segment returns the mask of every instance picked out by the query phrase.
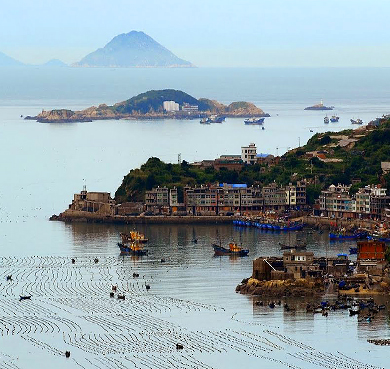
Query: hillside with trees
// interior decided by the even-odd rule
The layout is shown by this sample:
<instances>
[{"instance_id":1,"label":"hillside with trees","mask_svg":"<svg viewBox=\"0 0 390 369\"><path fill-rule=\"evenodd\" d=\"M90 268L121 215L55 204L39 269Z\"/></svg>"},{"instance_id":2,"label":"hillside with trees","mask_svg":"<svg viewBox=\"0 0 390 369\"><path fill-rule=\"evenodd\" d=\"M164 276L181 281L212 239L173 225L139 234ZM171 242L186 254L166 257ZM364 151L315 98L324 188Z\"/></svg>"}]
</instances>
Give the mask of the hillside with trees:
<instances>
[{"instance_id":1,"label":"hillside with trees","mask_svg":"<svg viewBox=\"0 0 390 369\"><path fill-rule=\"evenodd\" d=\"M133 201L144 201L145 191L157 186L177 187L180 191L187 185L191 186L217 183L245 183L249 186L254 185L264 186L274 182L284 185L304 179L308 180L307 193L309 202L313 203L321 190L332 184L353 184L352 191L369 184L381 184L385 186L390 186L390 174L383 174L381 168L381 161L390 161L390 124L389 120L383 120L379 128L352 130L348 130L336 133L329 132L315 135L310 139L306 145L290 151L285 154L278 160L261 164L243 166L240 171L230 170L223 168L216 170L212 167L202 168L191 165L184 161L180 164L163 163L159 158L151 158L138 169L131 170L124 178L122 183L116 192L115 197L118 202ZM320 153L319 157L313 156L313 152Z\"/></svg>"},{"instance_id":2,"label":"hillside with trees","mask_svg":"<svg viewBox=\"0 0 390 369\"><path fill-rule=\"evenodd\" d=\"M47 111L43 110L40 114L34 117L28 116L24 119L35 120L46 123L57 122L80 122L97 120L122 119L132 118L139 119L160 119L164 118L183 119L199 118L199 116L207 116L211 114L220 114L225 116L240 117L265 117L270 116L252 103L248 102L233 102L229 105L225 105L217 101L203 98L198 99L180 90L168 89L162 90L151 90L110 106L105 104L101 104L97 107L93 106L80 111L74 111L67 109L56 109ZM163 106L164 101L173 101L179 104L181 110L175 111L164 111ZM198 107L193 111L186 111L181 108L187 104Z\"/></svg>"}]
</instances>

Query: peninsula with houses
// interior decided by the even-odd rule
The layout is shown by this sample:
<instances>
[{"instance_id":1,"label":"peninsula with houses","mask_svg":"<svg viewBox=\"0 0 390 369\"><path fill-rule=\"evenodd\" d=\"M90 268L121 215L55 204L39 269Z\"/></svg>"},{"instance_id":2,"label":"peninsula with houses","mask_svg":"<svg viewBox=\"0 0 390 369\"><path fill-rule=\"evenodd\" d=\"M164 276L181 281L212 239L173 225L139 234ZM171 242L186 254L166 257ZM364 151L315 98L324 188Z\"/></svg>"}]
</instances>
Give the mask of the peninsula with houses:
<instances>
[{"instance_id":1,"label":"peninsula with houses","mask_svg":"<svg viewBox=\"0 0 390 369\"><path fill-rule=\"evenodd\" d=\"M361 226L375 230L385 238L390 227L390 198L387 189L390 184L390 117L383 117L357 129L331 133L315 134L306 145L289 151L280 157L258 153L258 149L254 143L241 147L241 154L227 154L215 159L189 163L184 160L180 164L165 163L157 158L151 158L139 168L131 170L125 177L116 191L114 198L108 193L89 192L85 189L75 196L68 209L52 219L69 221L78 220L112 222L228 222L245 217L263 217L272 212L274 219L280 214L299 217L312 226L332 227L336 223L347 228L357 228Z\"/></svg>"},{"instance_id":2,"label":"peninsula with houses","mask_svg":"<svg viewBox=\"0 0 390 369\"><path fill-rule=\"evenodd\" d=\"M74 111L67 109L56 109L48 111L42 110L42 112L36 116L28 116L24 119L33 120L44 123L67 122L90 122L96 120L129 119L192 119L214 115L219 115L223 117L269 117L269 115L252 103L243 101L233 102L229 105L225 105L217 101L204 98L198 99L180 90L168 89L162 90L153 90L142 93L127 100L110 106L102 104L97 107L93 106L81 111Z\"/></svg>"}]
</instances>

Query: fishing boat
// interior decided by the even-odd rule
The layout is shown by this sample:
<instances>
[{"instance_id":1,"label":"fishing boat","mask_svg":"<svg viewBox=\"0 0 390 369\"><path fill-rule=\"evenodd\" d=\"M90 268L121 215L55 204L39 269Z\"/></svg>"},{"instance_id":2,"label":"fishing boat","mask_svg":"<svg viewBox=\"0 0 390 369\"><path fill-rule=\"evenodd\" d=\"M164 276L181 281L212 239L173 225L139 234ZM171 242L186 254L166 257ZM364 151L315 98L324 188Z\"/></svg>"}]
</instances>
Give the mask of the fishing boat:
<instances>
[{"instance_id":1,"label":"fishing boat","mask_svg":"<svg viewBox=\"0 0 390 369\"><path fill-rule=\"evenodd\" d=\"M390 234L387 232L373 232L373 233L367 236L368 241L369 240L374 240L389 243L390 241Z\"/></svg>"},{"instance_id":2,"label":"fishing boat","mask_svg":"<svg viewBox=\"0 0 390 369\"><path fill-rule=\"evenodd\" d=\"M345 232L333 233L332 232L328 234L331 240L335 240L352 239L360 239L368 237L366 232L355 232L350 234Z\"/></svg>"},{"instance_id":3,"label":"fishing boat","mask_svg":"<svg viewBox=\"0 0 390 369\"><path fill-rule=\"evenodd\" d=\"M338 122L339 121L339 117L335 115L333 115L332 117L331 115L330 122Z\"/></svg>"},{"instance_id":4,"label":"fishing boat","mask_svg":"<svg viewBox=\"0 0 390 369\"><path fill-rule=\"evenodd\" d=\"M358 118L359 119L354 120L356 119L350 119L351 123L353 124L357 124L361 125L363 122L362 120Z\"/></svg>"},{"instance_id":5,"label":"fishing boat","mask_svg":"<svg viewBox=\"0 0 390 369\"><path fill-rule=\"evenodd\" d=\"M137 231L130 231L130 233L122 233L120 234L122 241L123 244L134 242L143 243L145 243L149 240L143 235L145 234L140 233Z\"/></svg>"},{"instance_id":6,"label":"fishing boat","mask_svg":"<svg viewBox=\"0 0 390 369\"><path fill-rule=\"evenodd\" d=\"M120 243L118 243L118 247L120 248L121 253L128 253L128 254L140 256L145 255L148 253L148 250L147 250L143 248L143 245L138 242L131 242L126 244Z\"/></svg>"},{"instance_id":7,"label":"fishing boat","mask_svg":"<svg viewBox=\"0 0 390 369\"><path fill-rule=\"evenodd\" d=\"M208 122L211 123L223 123L221 122L225 121L225 117L220 115L212 115L208 118Z\"/></svg>"},{"instance_id":8,"label":"fishing boat","mask_svg":"<svg viewBox=\"0 0 390 369\"><path fill-rule=\"evenodd\" d=\"M349 253L352 254L357 254L358 250L357 247L350 247L349 249Z\"/></svg>"},{"instance_id":9,"label":"fishing boat","mask_svg":"<svg viewBox=\"0 0 390 369\"><path fill-rule=\"evenodd\" d=\"M246 256L249 254L249 250L245 249L244 249L236 244L235 242L231 242L230 244L229 242L229 248L222 247L221 245L213 244L212 246L214 250L215 255L218 256L229 255L242 256Z\"/></svg>"},{"instance_id":10,"label":"fishing boat","mask_svg":"<svg viewBox=\"0 0 390 369\"><path fill-rule=\"evenodd\" d=\"M210 124L211 123L208 118L203 118L200 120L200 124Z\"/></svg>"},{"instance_id":11,"label":"fishing boat","mask_svg":"<svg viewBox=\"0 0 390 369\"><path fill-rule=\"evenodd\" d=\"M329 119L328 116L325 116L324 119L324 123L327 123L325 124L329 123Z\"/></svg>"},{"instance_id":12,"label":"fishing boat","mask_svg":"<svg viewBox=\"0 0 390 369\"><path fill-rule=\"evenodd\" d=\"M251 118L248 118L244 120L245 125L262 125L264 122L265 118L264 117L260 117L256 118L255 117Z\"/></svg>"}]
</instances>

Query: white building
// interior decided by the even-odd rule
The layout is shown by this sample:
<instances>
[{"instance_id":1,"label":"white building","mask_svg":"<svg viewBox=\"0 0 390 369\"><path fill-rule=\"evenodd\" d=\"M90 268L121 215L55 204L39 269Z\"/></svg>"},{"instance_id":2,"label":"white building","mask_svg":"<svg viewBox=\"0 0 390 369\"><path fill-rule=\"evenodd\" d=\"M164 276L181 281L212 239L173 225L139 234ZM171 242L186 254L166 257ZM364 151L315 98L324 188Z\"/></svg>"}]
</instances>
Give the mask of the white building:
<instances>
[{"instance_id":1,"label":"white building","mask_svg":"<svg viewBox=\"0 0 390 369\"><path fill-rule=\"evenodd\" d=\"M163 104L163 109L168 112L175 111L179 111L179 104L174 101L164 101Z\"/></svg>"},{"instance_id":2,"label":"white building","mask_svg":"<svg viewBox=\"0 0 390 369\"><path fill-rule=\"evenodd\" d=\"M241 147L241 158L244 163L249 164L255 164L257 161L257 149L255 144L254 143L250 143L249 146L243 147Z\"/></svg>"},{"instance_id":3,"label":"white building","mask_svg":"<svg viewBox=\"0 0 390 369\"><path fill-rule=\"evenodd\" d=\"M184 103L182 107L182 111L191 112L198 112L198 105L193 105L186 103Z\"/></svg>"}]
</instances>

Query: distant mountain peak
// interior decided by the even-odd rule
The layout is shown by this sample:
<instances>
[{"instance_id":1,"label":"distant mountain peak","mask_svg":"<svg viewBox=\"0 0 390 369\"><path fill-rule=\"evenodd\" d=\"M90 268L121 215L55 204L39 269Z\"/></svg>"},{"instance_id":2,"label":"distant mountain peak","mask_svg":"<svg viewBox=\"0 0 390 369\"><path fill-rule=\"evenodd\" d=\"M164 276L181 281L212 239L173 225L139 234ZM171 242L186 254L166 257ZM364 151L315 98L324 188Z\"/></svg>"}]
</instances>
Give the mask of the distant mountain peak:
<instances>
[{"instance_id":1,"label":"distant mountain peak","mask_svg":"<svg viewBox=\"0 0 390 369\"><path fill-rule=\"evenodd\" d=\"M43 64L43 66L54 67L64 67L68 66L67 64L62 61L58 59L52 59L47 62Z\"/></svg>"},{"instance_id":2,"label":"distant mountain peak","mask_svg":"<svg viewBox=\"0 0 390 369\"><path fill-rule=\"evenodd\" d=\"M22 66L25 65L21 62L1 52L0 53L0 66Z\"/></svg>"},{"instance_id":3,"label":"distant mountain peak","mask_svg":"<svg viewBox=\"0 0 390 369\"><path fill-rule=\"evenodd\" d=\"M124 33L116 36L102 48L100 48L84 57L80 62L74 64L74 66L93 67L192 67L193 65L189 62L179 58L148 35L141 31L133 31L128 33Z\"/></svg>"}]
</instances>

